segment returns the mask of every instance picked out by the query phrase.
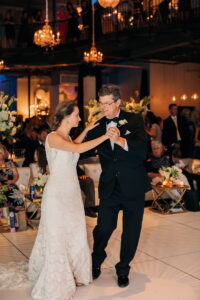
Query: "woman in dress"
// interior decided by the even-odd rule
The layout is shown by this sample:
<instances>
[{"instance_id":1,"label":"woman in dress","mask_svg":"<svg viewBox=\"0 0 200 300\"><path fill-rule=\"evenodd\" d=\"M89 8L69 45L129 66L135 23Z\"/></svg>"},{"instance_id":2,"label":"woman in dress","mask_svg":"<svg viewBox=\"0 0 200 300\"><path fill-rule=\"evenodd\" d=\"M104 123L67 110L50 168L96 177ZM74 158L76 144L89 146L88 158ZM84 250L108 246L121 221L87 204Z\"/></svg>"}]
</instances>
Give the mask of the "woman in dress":
<instances>
[{"instance_id":1,"label":"woman in dress","mask_svg":"<svg viewBox=\"0 0 200 300\"><path fill-rule=\"evenodd\" d=\"M24 206L24 196L22 192L20 191L15 183L16 183L19 177L19 175L16 167L12 161L8 159L8 152L4 146L0 143L0 208L6 207L8 209L10 217L12 217L13 222L12 223L10 219L10 229L13 233L16 229L15 224L15 215L18 211L18 209L22 209Z\"/></svg>"},{"instance_id":2,"label":"woman in dress","mask_svg":"<svg viewBox=\"0 0 200 300\"><path fill-rule=\"evenodd\" d=\"M79 154L91 149L102 143L109 138L108 133L98 138L88 142L82 143L88 131L98 125L91 125L84 130L73 142L69 135L72 127L77 127L80 120L78 106L73 102L63 102L57 106L53 121L53 131L46 138L45 146L50 173L43 195L41 218L38 234L32 251L29 263L29 278L35 283L32 292L32 297L37 299L54 300L66 300L73 296L76 289L76 285L88 285L91 281L91 257L87 239L85 219L83 204L76 170L76 166Z\"/></svg>"}]
</instances>

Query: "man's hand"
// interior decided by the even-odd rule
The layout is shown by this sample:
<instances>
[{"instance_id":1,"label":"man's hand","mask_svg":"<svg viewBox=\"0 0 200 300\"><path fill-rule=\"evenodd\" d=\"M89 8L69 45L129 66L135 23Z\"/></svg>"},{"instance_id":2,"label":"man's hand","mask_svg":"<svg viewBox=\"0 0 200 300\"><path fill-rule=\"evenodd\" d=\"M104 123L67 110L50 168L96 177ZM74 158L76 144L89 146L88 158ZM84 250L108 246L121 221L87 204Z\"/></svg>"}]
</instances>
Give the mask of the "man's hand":
<instances>
[{"instance_id":1,"label":"man's hand","mask_svg":"<svg viewBox=\"0 0 200 300\"><path fill-rule=\"evenodd\" d=\"M118 128L116 127L110 127L108 130L108 132L110 140L114 142L115 143L117 142L120 136L120 132Z\"/></svg>"},{"instance_id":2,"label":"man's hand","mask_svg":"<svg viewBox=\"0 0 200 300\"><path fill-rule=\"evenodd\" d=\"M120 132L118 128L116 127L110 127L107 132L111 141L120 146L124 149L126 140L124 138L120 137Z\"/></svg>"}]
</instances>

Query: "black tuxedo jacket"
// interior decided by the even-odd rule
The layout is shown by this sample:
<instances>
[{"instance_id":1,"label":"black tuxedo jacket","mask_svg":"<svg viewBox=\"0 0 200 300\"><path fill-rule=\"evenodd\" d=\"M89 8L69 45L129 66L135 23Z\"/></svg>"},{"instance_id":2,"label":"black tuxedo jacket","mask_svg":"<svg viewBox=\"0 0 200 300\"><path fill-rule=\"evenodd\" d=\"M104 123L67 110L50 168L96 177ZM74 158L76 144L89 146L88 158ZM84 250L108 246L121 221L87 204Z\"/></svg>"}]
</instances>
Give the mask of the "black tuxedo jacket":
<instances>
[{"instance_id":1,"label":"black tuxedo jacket","mask_svg":"<svg viewBox=\"0 0 200 300\"><path fill-rule=\"evenodd\" d=\"M173 120L172 119L170 115L168 118L164 120L163 127L163 144L167 146L171 146L172 144L177 142L177 134L176 127ZM185 119L179 116L177 116L177 120L178 128L182 143L185 140L187 144L188 143L189 133L189 129L188 127Z\"/></svg>"},{"instance_id":2,"label":"black tuxedo jacket","mask_svg":"<svg viewBox=\"0 0 200 300\"><path fill-rule=\"evenodd\" d=\"M119 117L118 126L122 137L127 140L128 148L128 152L118 145L114 145L114 150L112 150L110 140L107 140L98 146L97 149L102 169L99 185L99 194L100 198L108 198L114 189L117 177L120 185L122 193L127 197L132 197L135 195L143 193L151 189L149 181L144 166L144 160L146 159L147 143L146 135L144 131L143 120L140 115L126 112L121 110ZM106 119L104 116L99 122L100 124L92 130L88 132L87 140L94 139L106 133ZM120 126L120 120L128 123Z\"/></svg>"}]
</instances>

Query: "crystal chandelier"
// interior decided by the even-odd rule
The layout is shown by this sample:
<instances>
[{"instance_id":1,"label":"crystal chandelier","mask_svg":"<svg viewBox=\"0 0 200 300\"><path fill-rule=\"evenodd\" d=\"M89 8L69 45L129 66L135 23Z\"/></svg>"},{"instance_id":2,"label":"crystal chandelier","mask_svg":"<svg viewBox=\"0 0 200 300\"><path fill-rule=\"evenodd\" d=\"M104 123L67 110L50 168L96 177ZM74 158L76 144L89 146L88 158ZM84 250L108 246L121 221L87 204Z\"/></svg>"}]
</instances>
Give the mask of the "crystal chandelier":
<instances>
[{"instance_id":1,"label":"crystal chandelier","mask_svg":"<svg viewBox=\"0 0 200 300\"><path fill-rule=\"evenodd\" d=\"M94 3L92 6L92 44L89 52L84 52L84 54L83 58L85 62L99 63L102 62L103 58L103 52L102 54L99 50L98 52L97 49L95 46L95 31L94 14Z\"/></svg>"},{"instance_id":2,"label":"crystal chandelier","mask_svg":"<svg viewBox=\"0 0 200 300\"><path fill-rule=\"evenodd\" d=\"M4 61L5 60L0 60L0 70L4 69L5 68Z\"/></svg>"},{"instance_id":3,"label":"crystal chandelier","mask_svg":"<svg viewBox=\"0 0 200 300\"><path fill-rule=\"evenodd\" d=\"M104 8L112 7L113 9L115 7L119 4L120 0L98 0L99 4Z\"/></svg>"},{"instance_id":4,"label":"crystal chandelier","mask_svg":"<svg viewBox=\"0 0 200 300\"><path fill-rule=\"evenodd\" d=\"M41 30L37 30L34 34L34 43L39 46L48 48L49 47L51 48L55 46L60 43L60 34L58 31L55 37L55 35L52 28L49 24L48 13L48 0L46 0L46 14L45 23Z\"/></svg>"}]
</instances>

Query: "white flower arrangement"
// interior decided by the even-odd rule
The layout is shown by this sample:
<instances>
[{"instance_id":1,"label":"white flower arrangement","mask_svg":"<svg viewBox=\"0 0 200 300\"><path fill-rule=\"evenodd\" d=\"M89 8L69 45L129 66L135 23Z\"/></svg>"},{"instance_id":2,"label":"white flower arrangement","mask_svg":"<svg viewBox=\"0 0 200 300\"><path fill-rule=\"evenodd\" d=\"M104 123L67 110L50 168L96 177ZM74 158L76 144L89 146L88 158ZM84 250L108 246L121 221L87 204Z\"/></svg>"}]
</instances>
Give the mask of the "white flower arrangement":
<instances>
[{"instance_id":1,"label":"white flower arrangement","mask_svg":"<svg viewBox=\"0 0 200 300\"><path fill-rule=\"evenodd\" d=\"M13 103L17 101L18 100L14 97L11 97L10 100L8 95L5 95L1 90L0 95L0 137L3 139L8 139L14 142L15 142L15 138L14 138L19 128L20 130L20 125L16 126L15 124L17 112L15 111L10 111L10 109Z\"/></svg>"},{"instance_id":2,"label":"white flower arrangement","mask_svg":"<svg viewBox=\"0 0 200 300\"><path fill-rule=\"evenodd\" d=\"M36 189L40 189L44 187L47 181L48 177L48 175L46 174L38 173L36 177L34 177L33 185L34 185Z\"/></svg>"},{"instance_id":3,"label":"white flower arrangement","mask_svg":"<svg viewBox=\"0 0 200 300\"><path fill-rule=\"evenodd\" d=\"M84 106L89 112L88 118L87 122L90 123L95 122L102 118L103 116L103 115L100 108L99 103L96 99L92 99L90 100L89 100L88 104Z\"/></svg>"},{"instance_id":4,"label":"white flower arrangement","mask_svg":"<svg viewBox=\"0 0 200 300\"><path fill-rule=\"evenodd\" d=\"M163 168L159 169L159 172L163 179L163 181L172 182L174 182L181 177L182 171L181 169L176 166L171 166L173 167L161 167Z\"/></svg>"},{"instance_id":5,"label":"white flower arrangement","mask_svg":"<svg viewBox=\"0 0 200 300\"><path fill-rule=\"evenodd\" d=\"M147 98L147 96L145 97L138 102L137 103L133 97L130 97L130 101L128 102L124 102L124 104L123 106L126 111L134 113L146 113L148 110L148 106L150 103L150 97L148 96Z\"/></svg>"}]
</instances>

